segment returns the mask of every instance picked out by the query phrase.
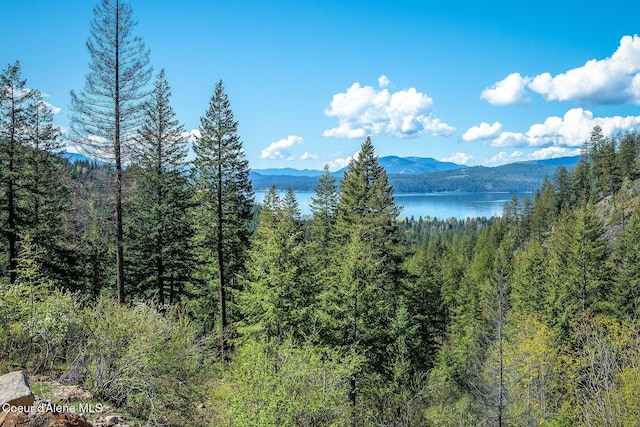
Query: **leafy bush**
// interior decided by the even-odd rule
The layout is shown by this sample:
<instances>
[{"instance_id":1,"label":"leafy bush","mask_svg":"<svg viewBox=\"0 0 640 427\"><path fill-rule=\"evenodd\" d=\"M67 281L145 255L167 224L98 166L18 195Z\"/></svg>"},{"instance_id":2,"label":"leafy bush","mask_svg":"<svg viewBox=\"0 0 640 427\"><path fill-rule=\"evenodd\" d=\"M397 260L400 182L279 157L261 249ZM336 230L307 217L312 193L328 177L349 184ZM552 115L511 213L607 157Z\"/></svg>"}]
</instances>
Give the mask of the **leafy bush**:
<instances>
[{"instance_id":1,"label":"leafy bush","mask_svg":"<svg viewBox=\"0 0 640 427\"><path fill-rule=\"evenodd\" d=\"M336 351L324 351L310 345L302 347L294 345L290 340L279 344L267 344L253 340L248 340L237 348L231 362L221 366L220 380L214 386L212 397L216 405L215 425L232 426L340 426L349 424L350 406L348 401L349 379L357 364L356 358L341 358Z\"/></svg>"},{"instance_id":2,"label":"leafy bush","mask_svg":"<svg viewBox=\"0 0 640 427\"><path fill-rule=\"evenodd\" d=\"M0 359L9 360L14 364L36 373L51 372L57 362L68 360L74 357L82 341L83 315L76 295L55 289L55 285L41 270L41 252L27 236L23 239L21 254L18 264L16 282L12 284L0 284L0 326L5 332L0 338Z\"/></svg>"},{"instance_id":3,"label":"leafy bush","mask_svg":"<svg viewBox=\"0 0 640 427\"><path fill-rule=\"evenodd\" d=\"M161 313L151 305L139 303L131 308L119 305L116 301L102 299L90 313L89 322L89 339L87 345L87 355L88 369L86 385L99 397L130 410L134 416L146 419L149 425L194 425L194 404L198 399L198 367L195 355L198 349L194 335L195 329L190 321L179 312Z\"/></svg>"}]
</instances>

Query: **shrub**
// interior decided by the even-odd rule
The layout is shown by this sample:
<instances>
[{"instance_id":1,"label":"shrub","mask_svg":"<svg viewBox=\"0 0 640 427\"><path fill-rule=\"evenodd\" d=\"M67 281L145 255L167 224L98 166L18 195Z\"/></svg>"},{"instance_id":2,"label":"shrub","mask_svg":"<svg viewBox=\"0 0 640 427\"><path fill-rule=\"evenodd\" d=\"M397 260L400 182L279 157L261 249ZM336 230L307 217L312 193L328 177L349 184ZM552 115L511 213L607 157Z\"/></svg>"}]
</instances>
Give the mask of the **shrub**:
<instances>
[{"instance_id":1,"label":"shrub","mask_svg":"<svg viewBox=\"0 0 640 427\"><path fill-rule=\"evenodd\" d=\"M193 415L198 395L198 367L195 356L198 350L192 323L180 312L174 311L164 314L149 304L139 303L131 307L122 306L112 300L101 299L91 312L89 325L90 333L87 348L88 375L86 384L97 396L130 410L134 416L145 419L149 425L194 425Z\"/></svg>"}]
</instances>

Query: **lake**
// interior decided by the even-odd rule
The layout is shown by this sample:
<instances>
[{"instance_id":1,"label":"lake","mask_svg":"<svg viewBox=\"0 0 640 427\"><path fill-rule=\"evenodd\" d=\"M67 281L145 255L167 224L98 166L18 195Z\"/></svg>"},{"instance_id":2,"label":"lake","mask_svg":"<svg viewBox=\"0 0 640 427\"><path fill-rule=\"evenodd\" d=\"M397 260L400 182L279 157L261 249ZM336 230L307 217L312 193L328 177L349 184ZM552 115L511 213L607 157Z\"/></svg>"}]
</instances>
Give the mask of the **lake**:
<instances>
[{"instance_id":1,"label":"lake","mask_svg":"<svg viewBox=\"0 0 640 427\"><path fill-rule=\"evenodd\" d=\"M521 200L525 197L527 193L474 193L452 192L437 193L395 194L395 200L398 205L402 206L401 217L412 217L416 218L429 216L433 218L446 219L452 217L462 219L469 217L483 217L501 216L505 202L509 201L514 194ZM311 198L315 196L315 192L295 192L296 196L299 203L302 215L311 215L310 206ZM266 191L255 191L256 202L262 202Z\"/></svg>"}]
</instances>

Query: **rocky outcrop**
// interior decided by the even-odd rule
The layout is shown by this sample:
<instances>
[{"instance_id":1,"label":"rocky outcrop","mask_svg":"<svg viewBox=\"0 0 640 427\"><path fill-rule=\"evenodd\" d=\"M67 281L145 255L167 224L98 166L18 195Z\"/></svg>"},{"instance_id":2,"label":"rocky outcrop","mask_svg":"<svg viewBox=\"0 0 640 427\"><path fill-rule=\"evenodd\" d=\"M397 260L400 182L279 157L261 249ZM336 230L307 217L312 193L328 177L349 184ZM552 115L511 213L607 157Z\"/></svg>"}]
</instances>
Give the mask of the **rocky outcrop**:
<instances>
[{"instance_id":1,"label":"rocky outcrop","mask_svg":"<svg viewBox=\"0 0 640 427\"><path fill-rule=\"evenodd\" d=\"M0 407L29 407L33 405L35 398L29 387L26 374L22 371L19 371L0 376Z\"/></svg>"},{"instance_id":2,"label":"rocky outcrop","mask_svg":"<svg viewBox=\"0 0 640 427\"><path fill-rule=\"evenodd\" d=\"M55 381L47 381L48 390L46 397L34 396L30 389L26 375L22 371L0 376L0 427L129 427L125 424L125 417L113 414L110 407L103 404L89 404L91 393L76 385L63 385ZM101 415L99 419L90 422L88 415L92 418ZM35 383L40 382L36 378Z\"/></svg>"},{"instance_id":3,"label":"rocky outcrop","mask_svg":"<svg viewBox=\"0 0 640 427\"><path fill-rule=\"evenodd\" d=\"M65 413L45 412L23 413L25 412L0 412L0 427L93 427L93 425L81 416L76 414Z\"/></svg>"}]
</instances>

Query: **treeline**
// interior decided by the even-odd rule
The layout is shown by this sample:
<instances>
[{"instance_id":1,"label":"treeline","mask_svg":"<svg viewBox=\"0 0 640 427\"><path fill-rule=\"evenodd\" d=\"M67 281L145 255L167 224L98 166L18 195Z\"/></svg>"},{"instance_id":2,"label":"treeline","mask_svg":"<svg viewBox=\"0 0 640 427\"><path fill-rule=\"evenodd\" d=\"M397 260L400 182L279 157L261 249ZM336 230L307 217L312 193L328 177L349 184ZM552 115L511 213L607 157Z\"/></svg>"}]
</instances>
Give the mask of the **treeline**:
<instances>
[{"instance_id":1,"label":"treeline","mask_svg":"<svg viewBox=\"0 0 640 427\"><path fill-rule=\"evenodd\" d=\"M493 167L476 166L444 171L439 171L422 174L389 174L389 181L396 193L466 192L533 192L538 189L542 180L547 176L553 176L557 165L528 162L522 162ZM319 177L303 176L273 175L262 175L258 173L252 172L251 179L256 190L267 190L271 185L275 185L278 189L284 190L291 188L297 191L313 191L318 182ZM576 162L575 158L561 159L562 164L570 170L575 166ZM342 177L338 174L334 174L339 182Z\"/></svg>"}]
</instances>

